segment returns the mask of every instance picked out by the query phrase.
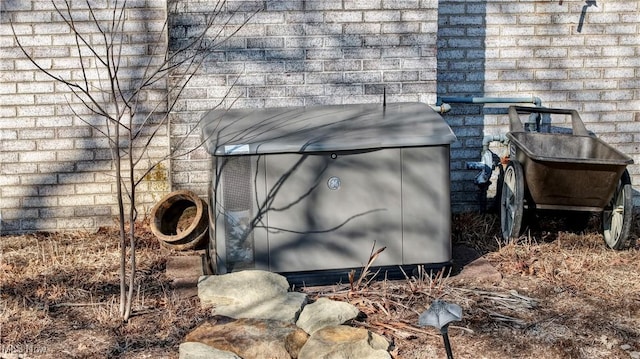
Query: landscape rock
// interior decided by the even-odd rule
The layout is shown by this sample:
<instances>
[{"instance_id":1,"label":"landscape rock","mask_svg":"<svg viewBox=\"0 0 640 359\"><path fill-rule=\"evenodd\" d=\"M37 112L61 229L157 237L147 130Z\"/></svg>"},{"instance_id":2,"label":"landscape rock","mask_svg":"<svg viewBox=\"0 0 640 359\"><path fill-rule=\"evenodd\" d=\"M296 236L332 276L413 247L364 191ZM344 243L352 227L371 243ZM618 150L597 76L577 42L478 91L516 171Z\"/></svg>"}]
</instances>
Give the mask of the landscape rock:
<instances>
[{"instance_id":1,"label":"landscape rock","mask_svg":"<svg viewBox=\"0 0 640 359\"><path fill-rule=\"evenodd\" d=\"M452 278L453 281L461 283L483 283L498 284L502 279L502 275L489 261L482 257L480 257L467 264L459 274Z\"/></svg>"},{"instance_id":2,"label":"landscape rock","mask_svg":"<svg viewBox=\"0 0 640 359\"><path fill-rule=\"evenodd\" d=\"M306 333L295 333L303 330L290 323L273 320L247 319L248 318L237 319L221 316L216 316L200 325L186 336L185 342L199 342L220 350L232 352L244 359L289 359L297 356L301 346L306 343L300 339L306 337Z\"/></svg>"},{"instance_id":3,"label":"landscape rock","mask_svg":"<svg viewBox=\"0 0 640 359\"><path fill-rule=\"evenodd\" d=\"M255 270L248 270L221 275L201 277L198 283L198 294L202 306L213 306L213 314L237 318L270 319L295 323L300 312L307 302L307 295L299 292L289 292L289 284L283 276L270 272Z\"/></svg>"},{"instance_id":4,"label":"landscape rock","mask_svg":"<svg viewBox=\"0 0 640 359\"><path fill-rule=\"evenodd\" d=\"M392 359L388 351L389 344L385 338L379 335L362 328L355 328L342 325L323 328L312 334L307 342L301 350L297 359L359 359L363 358L374 359Z\"/></svg>"},{"instance_id":5,"label":"landscape rock","mask_svg":"<svg viewBox=\"0 0 640 359\"><path fill-rule=\"evenodd\" d=\"M235 354L231 352L219 350L208 345L196 342L185 342L179 345L179 359L242 359Z\"/></svg>"},{"instance_id":6,"label":"landscape rock","mask_svg":"<svg viewBox=\"0 0 640 359\"><path fill-rule=\"evenodd\" d=\"M299 328L291 333L285 338L285 347L287 351L291 356L292 359L297 359L300 351L307 341L310 336L303 330Z\"/></svg>"},{"instance_id":7,"label":"landscape rock","mask_svg":"<svg viewBox=\"0 0 640 359\"><path fill-rule=\"evenodd\" d=\"M312 334L318 330L326 327L339 325L356 318L360 311L354 306L349 303L331 300L327 298L319 298L316 302L306 305L300 314L298 319L296 325L306 331L307 333Z\"/></svg>"},{"instance_id":8,"label":"landscape rock","mask_svg":"<svg viewBox=\"0 0 640 359\"><path fill-rule=\"evenodd\" d=\"M358 317L360 311L349 303L320 298L307 306L307 294L291 292L289 284L283 276L270 272L255 270L213 276L201 276L198 282L198 295L203 307L212 307L214 317L200 325L186 336L185 343L200 343L205 346L193 344L181 348L181 359L198 358L199 352L210 353L212 348L226 355L232 354L243 359L358 359L362 358L381 359L391 359L388 349L389 344L385 338L365 329L342 325ZM213 354L203 354L203 357L219 358Z\"/></svg>"}]
</instances>

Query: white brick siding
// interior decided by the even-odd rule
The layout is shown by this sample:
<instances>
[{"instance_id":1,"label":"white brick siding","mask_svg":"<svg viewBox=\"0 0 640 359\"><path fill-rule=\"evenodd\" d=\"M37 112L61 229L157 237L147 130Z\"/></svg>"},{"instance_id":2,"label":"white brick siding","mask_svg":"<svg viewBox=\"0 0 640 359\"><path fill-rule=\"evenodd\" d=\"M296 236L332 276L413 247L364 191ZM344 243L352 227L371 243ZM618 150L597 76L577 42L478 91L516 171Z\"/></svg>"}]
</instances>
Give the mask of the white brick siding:
<instances>
[{"instance_id":1,"label":"white brick siding","mask_svg":"<svg viewBox=\"0 0 640 359\"><path fill-rule=\"evenodd\" d=\"M82 228L91 230L103 225L112 225L116 210L110 154L106 140L94 129L75 118L67 103L68 100L79 113L88 113L66 87L38 71L19 49L13 37L10 22L12 22L21 43L40 65L58 76L74 80L83 78L75 45L76 41L69 28L57 14L50 0L26 0L22 1L2 1L0 20L0 55L2 59L0 67L0 212L2 219L1 229L3 233L42 230L57 230ZM127 2L130 8L126 13L129 46L123 48L121 78L132 77L130 65L149 58L148 48L155 46L149 39L164 39L159 32L166 18L166 6L164 1L133 0ZM73 14L79 28L86 29L88 40L95 44L103 41L91 24L85 2L73 0ZM94 86L101 79L93 69L95 64L85 53L84 64L90 69L87 73ZM108 2L91 2L97 6L95 17L109 19L112 11L106 8ZM138 199L145 205L145 197L141 195ZM169 141L164 141L162 155Z\"/></svg>"},{"instance_id":2,"label":"white brick siding","mask_svg":"<svg viewBox=\"0 0 640 359\"><path fill-rule=\"evenodd\" d=\"M254 10L266 5L248 24L210 56L201 73L193 79L173 112L170 123L149 153L158 158L190 131L204 112L218 105L251 108L349 103L380 102L385 88L388 101L418 101L434 104L438 96L539 97L545 106L578 109L589 130L640 162L640 0L602 2L586 8L584 1L474 0L322 0L244 1L234 0L227 3L225 11L239 9L226 31L230 31ZM22 42L39 63L61 77L81 79L74 37L53 11L50 0L3 1L0 16L0 186L0 210L3 232L89 228L111 224L115 213L110 154L103 138L93 129L75 118L66 101L75 101L68 89L33 68L16 46L8 21L12 21ZM465 162L478 160L483 135L507 132L506 106L453 104L453 110L444 116L460 140L452 146L452 197L455 210L478 209L478 190L472 181L477 173L465 169ZM143 65L156 40L167 13L165 1L128 0L128 38L132 45L123 56L126 64L133 67ZM204 196L209 182L209 157L202 148L171 162L169 183L143 183L139 199L146 210L168 189L189 188ZM200 30L206 13L213 8L214 0L188 0L176 2L177 11L168 14L171 24L167 36L174 45ZM90 19L83 1L73 1L78 19ZM640 170L637 164L629 167L635 188L640 188ZM198 144L197 132L183 145L185 151ZM97 16L108 17L107 1L100 3ZM165 89L161 86L151 98L161 99ZM88 111L75 105L75 109L86 115ZM640 196L635 195L636 205L640 205ZM94 84L100 79L92 73Z\"/></svg>"},{"instance_id":3,"label":"white brick siding","mask_svg":"<svg viewBox=\"0 0 640 359\"><path fill-rule=\"evenodd\" d=\"M387 92L387 101L418 101L436 103L436 61L437 1L310 1L292 0L275 2L249 1L228 1L228 9L235 9L241 2L249 11L235 15L240 19L249 16L252 11L266 4L266 8L261 11L227 43L217 50L219 61L212 61L189 86L191 96L184 96L174 119L174 123L196 123L202 114L218 105L255 108L352 103L381 103L383 91ZM210 161L205 151L201 149L173 162L173 183L175 187L192 189L203 195L207 193ZM174 23L186 27L198 27L206 1L192 2L172 17ZM187 31L171 30L169 42L180 43ZM191 169L188 173L176 169ZM214 82L203 81L212 77Z\"/></svg>"},{"instance_id":4,"label":"white brick siding","mask_svg":"<svg viewBox=\"0 0 640 359\"><path fill-rule=\"evenodd\" d=\"M635 80L640 74L640 1L598 2L598 6L584 7L585 2L573 1L495 1L439 1L439 17L438 96L535 97L542 98L544 106L577 109L589 129L620 150L633 157L636 163L640 163L640 147L638 140L640 101L640 81ZM472 160L467 155L469 149L476 148L475 161L479 158L481 144L478 140L478 133L495 134L508 132L508 122L504 114L506 106L489 106L453 104L453 111L445 116L458 136L460 142L454 150L452 168L464 170L465 162ZM461 176L454 176L452 199L456 209L477 209L477 189L472 181L476 171L461 171ZM638 165L628 166L635 188L640 186ZM481 123L470 125L465 119L479 117L483 119ZM461 80L470 80L478 86L461 86ZM561 117L552 119L559 122L558 126L567 126ZM636 206L640 205L640 197L635 195ZM478 31L478 26L460 26L473 24L483 24ZM473 126L478 130L470 131L469 126ZM460 45L452 48L453 42ZM584 19L580 24L584 9Z\"/></svg>"}]
</instances>

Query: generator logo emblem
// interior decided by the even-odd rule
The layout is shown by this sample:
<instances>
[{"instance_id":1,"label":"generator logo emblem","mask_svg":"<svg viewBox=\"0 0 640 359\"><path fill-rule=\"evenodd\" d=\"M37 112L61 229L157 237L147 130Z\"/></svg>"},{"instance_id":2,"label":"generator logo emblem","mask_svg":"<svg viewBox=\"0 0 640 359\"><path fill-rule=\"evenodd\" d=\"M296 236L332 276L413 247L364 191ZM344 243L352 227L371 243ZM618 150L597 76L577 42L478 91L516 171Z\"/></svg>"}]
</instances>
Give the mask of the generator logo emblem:
<instances>
[{"instance_id":1,"label":"generator logo emblem","mask_svg":"<svg viewBox=\"0 0 640 359\"><path fill-rule=\"evenodd\" d=\"M333 176L328 179L327 184L328 188L332 190L336 190L340 189L341 185L341 181L339 177Z\"/></svg>"}]
</instances>

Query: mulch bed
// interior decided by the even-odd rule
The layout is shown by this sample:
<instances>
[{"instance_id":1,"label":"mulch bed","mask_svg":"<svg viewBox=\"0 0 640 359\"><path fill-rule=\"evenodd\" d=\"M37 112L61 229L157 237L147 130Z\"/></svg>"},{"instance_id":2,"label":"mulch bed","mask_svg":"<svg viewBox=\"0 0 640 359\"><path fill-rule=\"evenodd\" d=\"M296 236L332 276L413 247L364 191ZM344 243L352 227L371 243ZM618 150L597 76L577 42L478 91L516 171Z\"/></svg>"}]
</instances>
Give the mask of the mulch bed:
<instances>
[{"instance_id":1,"label":"mulch bed","mask_svg":"<svg viewBox=\"0 0 640 359\"><path fill-rule=\"evenodd\" d=\"M349 284L320 287L302 288L312 298L324 296L353 303L366 315L351 324L364 327L383 335L393 344L392 355L396 358L441 358L446 356L439 331L417 326L417 317L436 297L463 307L463 321L453 323L449 331L455 358L556 358L629 357L629 353L640 350L640 252L637 245L626 251L607 250L597 229L597 220L592 220L584 231L576 232L556 217L544 219L545 225L511 243L498 241L499 221L496 215L467 213L453 216L453 240L455 249L466 254L458 262L462 264L481 256L495 267L504 277L499 283L456 282L455 274L462 268L454 268L452 272L427 273L397 281L362 281L355 287ZM118 235L114 229L103 229L95 233L41 233L19 236L3 236L0 241L2 255L0 259L0 348L6 353L22 353L35 358L177 358L178 347L187 333L211 315L200 308L198 298L182 298L173 292L165 273L166 257L180 254L162 247L143 225L138 231L138 264L134 315L127 324L119 320Z\"/></svg>"}]
</instances>

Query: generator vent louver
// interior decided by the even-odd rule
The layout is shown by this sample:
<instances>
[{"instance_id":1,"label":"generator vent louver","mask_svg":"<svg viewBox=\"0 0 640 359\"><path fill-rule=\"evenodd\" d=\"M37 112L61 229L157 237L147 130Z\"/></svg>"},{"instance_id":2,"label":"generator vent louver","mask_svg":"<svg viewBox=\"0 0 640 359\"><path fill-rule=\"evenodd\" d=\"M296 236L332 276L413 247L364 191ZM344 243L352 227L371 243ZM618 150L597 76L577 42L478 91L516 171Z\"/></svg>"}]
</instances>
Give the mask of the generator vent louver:
<instances>
[{"instance_id":1,"label":"generator vent louver","mask_svg":"<svg viewBox=\"0 0 640 359\"><path fill-rule=\"evenodd\" d=\"M222 174L225 185L223 186L224 208L230 211L245 211L251 209L251 197L252 192L251 179L252 178L250 156L239 156L237 157L229 157L225 159L226 162L223 168Z\"/></svg>"},{"instance_id":2,"label":"generator vent louver","mask_svg":"<svg viewBox=\"0 0 640 359\"><path fill-rule=\"evenodd\" d=\"M226 261L228 266L237 268L250 267L254 267L254 241L252 228L251 224L253 219L252 206L252 195L253 191L252 187L251 162L249 156L227 157L222 171L223 191L223 200L225 221L226 249Z\"/></svg>"}]
</instances>

